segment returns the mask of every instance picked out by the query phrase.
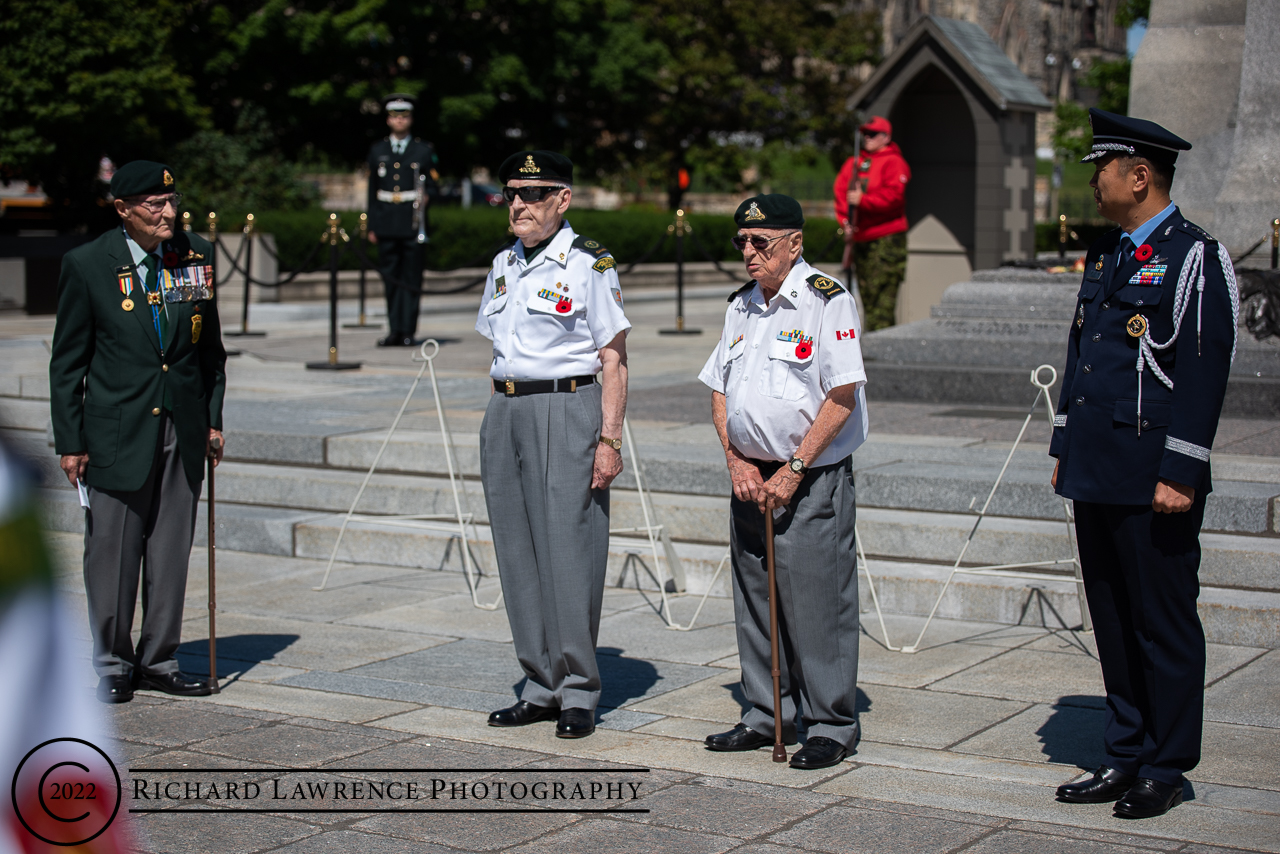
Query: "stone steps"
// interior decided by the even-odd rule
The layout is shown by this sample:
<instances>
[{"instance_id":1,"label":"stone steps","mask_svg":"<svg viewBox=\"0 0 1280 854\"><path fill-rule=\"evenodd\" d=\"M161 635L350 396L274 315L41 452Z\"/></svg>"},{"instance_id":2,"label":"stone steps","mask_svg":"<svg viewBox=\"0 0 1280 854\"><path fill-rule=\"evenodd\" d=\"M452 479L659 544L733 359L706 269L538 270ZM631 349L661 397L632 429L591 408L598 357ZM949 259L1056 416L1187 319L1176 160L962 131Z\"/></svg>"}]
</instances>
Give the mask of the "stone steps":
<instances>
[{"instance_id":1,"label":"stone steps","mask_svg":"<svg viewBox=\"0 0 1280 854\"><path fill-rule=\"evenodd\" d=\"M928 614L973 519L969 516L868 508L859 511L859 528L884 612L919 615ZM1280 541L1269 538L1204 534L1200 610L1210 642L1280 649L1280 582L1274 570L1280 562ZM1075 626L1080 620L1075 586L1068 576L1055 581L957 574L937 613L946 618L1011 623L1046 620ZM218 548L326 560L337 537L343 515L218 502ZM348 525L335 565L333 583L341 583L341 572L353 562L462 573L456 524L448 522L355 521ZM976 563L1006 563L1061 558L1069 554L1065 525L1035 520L992 518L985 521L966 555ZM729 596L729 567L714 577L727 548L721 544L679 542L675 545L684 567L689 595ZM644 538L615 536L611 539L607 583L656 590L657 577L649 544ZM83 516L70 489L44 490L46 517L51 529L76 532L82 530ZM481 570L482 599L491 601L498 591L493 582L494 561L488 525L478 524L471 548ZM677 621L688 621L696 604L678 596L673 607ZM196 530L197 546L204 545L207 526L203 502ZM873 606L865 583L861 589L864 611ZM915 639L893 638L895 645Z\"/></svg>"}]
</instances>

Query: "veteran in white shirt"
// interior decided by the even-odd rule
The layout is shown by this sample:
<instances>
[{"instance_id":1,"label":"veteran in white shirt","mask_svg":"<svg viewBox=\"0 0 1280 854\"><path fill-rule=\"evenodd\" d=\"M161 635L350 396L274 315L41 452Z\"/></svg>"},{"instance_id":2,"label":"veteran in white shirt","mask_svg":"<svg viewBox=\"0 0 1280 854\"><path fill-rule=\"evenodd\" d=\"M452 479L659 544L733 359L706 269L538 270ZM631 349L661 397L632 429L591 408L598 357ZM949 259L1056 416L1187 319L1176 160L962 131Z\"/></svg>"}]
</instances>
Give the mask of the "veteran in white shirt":
<instances>
[{"instance_id":1,"label":"veteran in white shirt","mask_svg":"<svg viewBox=\"0 0 1280 854\"><path fill-rule=\"evenodd\" d=\"M750 706L734 729L706 737L707 748L718 751L752 750L773 744L774 713L781 718L785 741L797 741L797 710L807 730L807 744L790 759L792 768L813 769L835 765L853 750L860 735L855 709L858 656L859 607L854 542L855 494L850 455L867 438L868 424L864 387L866 379L860 348L861 325L853 298L837 281L806 263L803 258L803 215L798 201L775 193L746 200L734 214L739 231L734 241L753 280L730 296L722 337L698 378L712 389L713 419L724 449L733 487L730 530L736 624L744 694ZM773 709L767 573L765 561L765 513L773 513L781 647L782 709Z\"/></svg>"},{"instance_id":2,"label":"veteran in white shirt","mask_svg":"<svg viewBox=\"0 0 1280 854\"><path fill-rule=\"evenodd\" d=\"M499 170L517 243L494 258L475 328L493 343L493 393L482 424L480 439L482 478L505 602L517 657L526 677L518 703L490 714L491 726L518 726L557 719L556 735L567 739L591 735L601 687L595 654L607 562L610 482L622 471L621 440L627 388L626 334L629 329L613 257L600 243L577 235L563 218L570 205L573 166L567 157L547 151L523 151L509 157Z\"/></svg>"}]
</instances>

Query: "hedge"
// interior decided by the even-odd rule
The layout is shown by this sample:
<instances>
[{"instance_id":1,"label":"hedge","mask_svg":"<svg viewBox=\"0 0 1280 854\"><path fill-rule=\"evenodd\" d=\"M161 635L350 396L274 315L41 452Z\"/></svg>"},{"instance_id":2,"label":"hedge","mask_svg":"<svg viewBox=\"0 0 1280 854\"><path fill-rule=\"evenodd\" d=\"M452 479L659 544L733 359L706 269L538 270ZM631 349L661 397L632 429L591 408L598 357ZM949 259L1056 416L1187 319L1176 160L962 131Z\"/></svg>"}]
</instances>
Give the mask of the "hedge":
<instances>
[{"instance_id":1,"label":"hedge","mask_svg":"<svg viewBox=\"0 0 1280 854\"><path fill-rule=\"evenodd\" d=\"M500 244L510 239L505 208L442 208L432 212L430 242L425 256L428 270L447 270L465 266L487 266ZM615 211L572 210L567 217L577 232L606 245L621 265L631 264L651 250L675 220L671 213L631 210ZM301 211L269 211L254 215L259 230L275 236L281 271L294 269L310 255L326 226L329 212L316 209ZM741 265L741 255L729 242L737 230L731 216L694 214L687 217L694 233L685 240L685 260L689 262L706 261L702 248L713 260ZM835 238L836 221L817 218L806 225L807 261L838 265L844 244ZM675 239L669 236L662 246L646 260L654 262L675 262ZM354 239L359 223L357 212L340 212L342 226ZM341 262L342 269L358 269L358 262L353 252L347 252ZM223 216L222 228L238 227L244 216ZM327 265L326 248L312 265ZM376 258L376 246L369 247L371 261ZM824 258L818 255L829 246Z\"/></svg>"}]
</instances>

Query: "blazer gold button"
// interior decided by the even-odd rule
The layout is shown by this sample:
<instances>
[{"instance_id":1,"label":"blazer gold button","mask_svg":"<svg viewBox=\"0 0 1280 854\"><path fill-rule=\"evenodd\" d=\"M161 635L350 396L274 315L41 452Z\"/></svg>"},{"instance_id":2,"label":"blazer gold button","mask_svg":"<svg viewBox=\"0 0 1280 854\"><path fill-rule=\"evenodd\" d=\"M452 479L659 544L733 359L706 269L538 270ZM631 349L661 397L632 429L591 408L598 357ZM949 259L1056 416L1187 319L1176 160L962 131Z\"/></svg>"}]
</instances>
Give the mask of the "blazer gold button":
<instances>
[{"instance_id":1,"label":"blazer gold button","mask_svg":"<svg viewBox=\"0 0 1280 854\"><path fill-rule=\"evenodd\" d=\"M153 408L152 412L153 416L158 416L160 413L160 408L156 407L158 408Z\"/></svg>"},{"instance_id":2,"label":"blazer gold button","mask_svg":"<svg viewBox=\"0 0 1280 854\"><path fill-rule=\"evenodd\" d=\"M167 364L163 364L162 367L162 371L167 373L169 371L169 367Z\"/></svg>"}]
</instances>

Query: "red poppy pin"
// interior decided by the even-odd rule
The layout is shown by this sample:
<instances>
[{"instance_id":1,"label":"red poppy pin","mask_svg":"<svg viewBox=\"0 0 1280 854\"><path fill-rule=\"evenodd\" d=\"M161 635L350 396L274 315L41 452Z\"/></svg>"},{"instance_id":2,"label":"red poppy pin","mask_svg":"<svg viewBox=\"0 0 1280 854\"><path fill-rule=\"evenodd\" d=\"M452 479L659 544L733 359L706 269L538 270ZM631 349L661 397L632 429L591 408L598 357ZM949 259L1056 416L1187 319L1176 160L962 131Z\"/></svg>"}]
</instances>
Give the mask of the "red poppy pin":
<instances>
[{"instance_id":1,"label":"red poppy pin","mask_svg":"<svg viewBox=\"0 0 1280 854\"><path fill-rule=\"evenodd\" d=\"M166 251L163 256L163 265L168 268L176 267L180 262L178 254L173 251Z\"/></svg>"},{"instance_id":2,"label":"red poppy pin","mask_svg":"<svg viewBox=\"0 0 1280 854\"><path fill-rule=\"evenodd\" d=\"M1148 244L1144 243L1135 250L1135 258L1140 262L1146 262L1152 257L1154 249Z\"/></svg>"},{"instance_id":3,"label":"red poppy pin","mask_svg":"<svg viewBox=\"0 0 1280 854\"><path fill-rule=\"evenodd\" d=\"M564 314L571 312L572 302L570 299L561 297L558 301L555 307L556 312Z\"/></svg>"},{"instance_id":4,"label":"red poppy pin","mask_svg":"<svg viewBox=\"0 0 1280 854\"><path fill-rule=\"evenodd\" d=\"M807 359L812 353L811 343L802 341L797 346L795 350L796 357L800 359Z\"/></svg>"}]
</instances>

